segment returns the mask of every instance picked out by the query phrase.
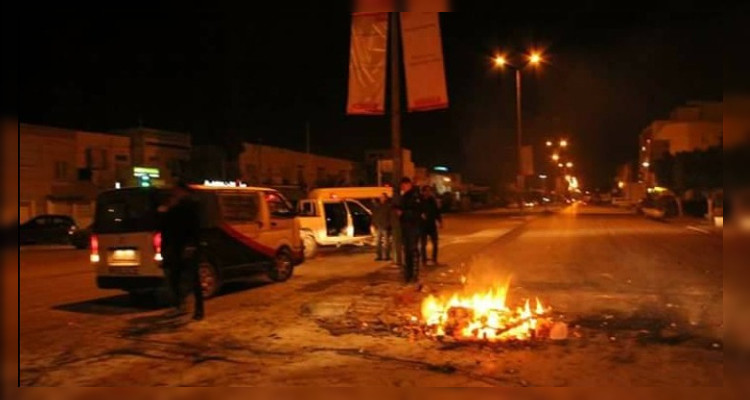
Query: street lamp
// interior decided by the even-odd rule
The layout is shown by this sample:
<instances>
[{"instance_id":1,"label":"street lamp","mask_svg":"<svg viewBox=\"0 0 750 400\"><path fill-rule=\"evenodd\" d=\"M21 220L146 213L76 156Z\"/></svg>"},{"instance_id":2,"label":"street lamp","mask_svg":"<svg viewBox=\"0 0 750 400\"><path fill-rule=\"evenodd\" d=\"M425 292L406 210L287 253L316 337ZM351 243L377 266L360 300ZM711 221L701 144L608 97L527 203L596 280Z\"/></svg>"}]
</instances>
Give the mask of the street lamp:
<instances>
[{"instance_id":1,"label":"street lamp","mask_svg":"<svg viewBox=\"0 0 750 400\"><path fill-rule=\"evenodd\" d=\"M533 65L537 65L541 63L543 60L541 55L539 52L533 51L529 56L529 63Z\"/></svg>"},{"instance_id":2,"label":"street lamp","mask_svg":"<svg viewBox=\"0 0 750 400\"><path fill-rule=\"evenodd\" d=\"M495 66L502 69L509 68L515 70L516 96L516 115L517 129L518 165L518 183L519 191L523 191L524 187L523 162L523 150L522 111L522 103L521 90L522 84L521 75L521 71L526 65L536 66L540 65L544 60L542 54L536 50L532 50L526 57L526 63L515 65L508 60L508 56L504 54L498 54L493 59Z\"/></svg>"},{"instance_id":3,"label":"street lamp","mask_svg":"<svg viewBox=\"0 0 750 400\"><path fill-rule=\"evenodd\" d=\"M573 168L574 164L571 162L567 162L566 165L567 168Z\"/></svg>"},{"instance_id":4,"label":"street lamp","mask_svg":"<svg viewBox=\"0 0 750 400\"><path fill-rule=\"evenodd\" d=\"M551 157L552 160L556 162L560 160L560 158L559 154L553 154Z\"/></svg>"},{"instance_id":5,"label":"street lamp","mask_svg":"<svg viewBox=\"0 0 750 400\"><path fill-rule=\"evenodd\" d=\"M559 147L566 148L568 145L568 141L564 139L562 139L559 144L561 146Z\"/></svg>"},{"instance_id":6,"label":"street lamp","mask_svg":"<svg viewBox=\"0 0 750 400\"><path fill-rule=\"evenodd\" d=\"M552 141L547 141L546 144L547 147L552 147L553 143Z\"/></svg>"}]
</instances>

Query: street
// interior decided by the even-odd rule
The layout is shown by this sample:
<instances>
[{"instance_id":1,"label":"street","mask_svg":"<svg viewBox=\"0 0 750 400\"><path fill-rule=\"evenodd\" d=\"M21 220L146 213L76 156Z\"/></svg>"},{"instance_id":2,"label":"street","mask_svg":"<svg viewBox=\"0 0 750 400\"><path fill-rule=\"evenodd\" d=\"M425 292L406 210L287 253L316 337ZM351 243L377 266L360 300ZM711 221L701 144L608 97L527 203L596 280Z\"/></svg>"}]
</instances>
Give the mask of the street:
<instances>
[{"instance_id":1,"label":"street","mask_svg":"<svg viewBox=\"0 0 750 400\"><path fill-rule=\"evenodd\" d=\"M423 267L422 287L402 284L399 267L373 261L374 255L366 248L329 249L298 267L290 281L276 285L261 281L227 287L219 297L207 301L205 321L165 318L165 307L135 306L124 292L97 290L87 252L63 248L25 248L20 251L20 382L22 386L79 385L157 385L498 386L670 385L723 386L723 310L722 236L674 224L652 221L623 210L574 204L557 212L520 215L496 211L447 215L441 235L441 265ZM423 296L459 290L464 275L468 285L484 285L511 275L509 302L537 297L553 309L554 317L569 324L569 339L508 345L454 344L403 334L402 326L419 314Z\"/></svg>"}]
</instances>

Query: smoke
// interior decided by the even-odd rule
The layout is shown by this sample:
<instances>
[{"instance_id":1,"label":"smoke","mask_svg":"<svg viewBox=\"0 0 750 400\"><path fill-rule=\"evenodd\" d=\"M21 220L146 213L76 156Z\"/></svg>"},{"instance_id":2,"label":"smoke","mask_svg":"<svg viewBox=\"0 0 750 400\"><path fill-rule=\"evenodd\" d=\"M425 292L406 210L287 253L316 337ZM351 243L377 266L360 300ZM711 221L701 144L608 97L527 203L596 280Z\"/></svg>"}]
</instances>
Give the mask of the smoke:
<instances>
[{"instance_id":1,"label":"smoke","mask_svg":"<svg viewBox=\"0 0 750 400\"><path fill-rule=\"evenodd\" d=\"M469 293L480 293L492 288L508 287L512 276L510 272L512 268L505 268L502 264L501 260L491 258L485 255L477 255L471 259L466 277L466 282L464 286L464 290Z\"/></svg>"}]
</instances>

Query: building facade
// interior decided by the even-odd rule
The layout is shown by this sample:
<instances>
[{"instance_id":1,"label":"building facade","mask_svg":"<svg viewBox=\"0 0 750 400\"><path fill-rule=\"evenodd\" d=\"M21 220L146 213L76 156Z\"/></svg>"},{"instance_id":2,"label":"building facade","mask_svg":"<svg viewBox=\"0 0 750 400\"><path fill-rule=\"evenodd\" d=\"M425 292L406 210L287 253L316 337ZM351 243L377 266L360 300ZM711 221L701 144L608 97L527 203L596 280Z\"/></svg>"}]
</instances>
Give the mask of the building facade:
<instances>
[{"instance_id":1,"label":"building facade","mask_svg":"<svg viewBox=\"0 0 750 400\"><path fill-rule=\"evenodd\" d=\"M393 154L392 149L379 149L375 150L369 150L365 152L365 167L368 182L381 186L392 181L393 171ZM416 175L416 168L415 164L412 160L412 151L407 149L402 149L403 176L415 179Z\"/></svg>"},{"instance_id":2,"label":"building facade","mask_svg":"<svg viewBox=\"0 0 750 400\"><path fill-rule=\"evenodd\" d=\"M675 155L679 153L706 150L712 147L721 147L723 143L723 102L690 102L686 105L679 107L672 111L668 120L658 120L651 123L640 135L639 180L645 182L649 186L654 186L658 183L654 171L654 165L667 154Z\"/></svg>"},{"instance_id":3,"label":"building facade","mask_svg":"<svg viewBox=\"0 0 750 400\"><path fill-rule=\"evenodd\" d=\"M31 217L42 214L60 214L73 216L81 226L90 224L93 213L93 202L100 191L115 187L117 182L125 182L132 174L130 151L130 138L117 135L81 131L21 123L19 127L19 222L23 222Z\"/></svg>"},{"instance_id":4,"label":"building facade","mask_svg":"<svg viewBox=\"0 0 750 400\"><path fill-rule=\"evenodd\" d=\"M154 185L172 185L180 179L185 177L191 155L191 138L190 134L140 127L116 131L117 133L129 137L131 141L131 154L133 167L157 169L159 176L152 179Z\"/></svg>"},{"instance_id":5,"label":"building facade","mask_svg":"<svg viewBox=\"0 0 750 400\"><path fill-rule=\"evenodd\" d=\"M242 180L250 184L276 186L298 186L306 190L316 187L351 186L359 184L359 176L360 164L354 161L318 155L264 145L245 143L244 150L239 157L239 169Z\"/></svg>"},{"instance_id":6,"label":"building facade","mask_svg":"<svg viewBox=\"0 0 750 400\"><path fill-rule=\"evenodd\" d=\"M750 96L736 96L725 97L726 111L723 121L723 126L724 134L723 143L725 148L730 149L750 144Z\"/></svg>"}]
</instances>

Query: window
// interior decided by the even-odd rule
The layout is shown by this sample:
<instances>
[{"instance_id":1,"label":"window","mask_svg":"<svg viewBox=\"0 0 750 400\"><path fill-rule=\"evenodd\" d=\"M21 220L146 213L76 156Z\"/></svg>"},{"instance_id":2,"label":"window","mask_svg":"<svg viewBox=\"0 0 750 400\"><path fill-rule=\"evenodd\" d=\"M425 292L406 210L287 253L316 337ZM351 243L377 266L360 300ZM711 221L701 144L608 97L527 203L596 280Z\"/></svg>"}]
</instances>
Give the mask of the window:
<instances>
[{"instance_id":1,"label":"window","mask_svg":"<svg viewBox=\"0 0 750 400\"><path fill-rule=\"evenodd\" d=\"M107 153L106 149L96 148L92 148L90 147L85 150L86 164L87 168L94 170L103 170L107 168Z\"/></svg>"},{"instance_id":2,"label":"window","mask_svg":"<svg viewBox=\"0 0 750 400\"><path fill-rule=\"evenodd\" d=\"M52 225L57 226L69 226L74 225L71 219L62 217L54 217L52 220Z\"/></svg>"},{"instance_id":3,"label":"window","mask_svg":"<svg viewBox=\"0 0 750 400\"><path fill-rule=\"evenodd\" d=\"M38 217L33 220L31 224L34 226L41 227L46 226L48 221L46 217Z\"/></svg>"},{"instance_id":4,"label":"window","mask_svg":"<svg viewBox=\"0 0 750 400\"><path fill-rule=\"evenodd\" d=\"M257 220L259 209L259 199L257 195L253 193L254 194L237 195L239 194L224 194L220 195L220 205L223 217L226 221L239 223L244 222L252 222Z\"/></svg>"},{"instance_id":5,"label":"window","mask_svg":"<svg viewBox=\"0 0 750 400\"><path fill-rule=\"evenodd\" d=\"M164 203L169 195L167 191L144 189L127 189L105 192L99 196L96 207L94 231L100 233L123 233L147 231L153 231L159 229L159 219L158 206Z\"/></svg>"},{"instance_id":6,"label":"window","mask_svg":"<svg viewBox=\"0 0 750 400\"><path fill-rule=\"evenodd\" d=\"M316 206L314 201L306 201L304 200L300 202L300 215L305 216L315 216L316 214Z\"/></svg>"},{"instance_id":7,"label":"window","mask_svg":"<svg viewBox=\"0 0 750 400\"><path fill-rule=\"evenodd\" d=\"M346 203L353 218L356 217L365 217L370 215L365 209L357 203L351 201L347 201Z\"/></svg>"},{"instance_id":8,"label":"window","mask_svg":"<svg viewBox=\"0 0 750 400\"><path fill-rule=\"evenodd\" d=\"M57 180L66 180L68 176L68 163L64 161L56 161L54 167L54 178Z\"/></svg>"},{"instance_id":9,"label":"window","mask_svg":"<svg viewBox=\"0 0 750 400\"><path fill-rule=\"evenodd\" d=\"M294 213L293 209L287 200L280 194L276 192L267 192L266 196L266 200L268 204L271 215L277 217L293 217Z\"/></svg>"}]
</instances>

